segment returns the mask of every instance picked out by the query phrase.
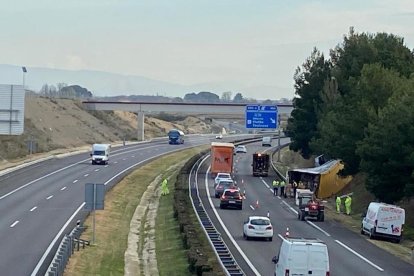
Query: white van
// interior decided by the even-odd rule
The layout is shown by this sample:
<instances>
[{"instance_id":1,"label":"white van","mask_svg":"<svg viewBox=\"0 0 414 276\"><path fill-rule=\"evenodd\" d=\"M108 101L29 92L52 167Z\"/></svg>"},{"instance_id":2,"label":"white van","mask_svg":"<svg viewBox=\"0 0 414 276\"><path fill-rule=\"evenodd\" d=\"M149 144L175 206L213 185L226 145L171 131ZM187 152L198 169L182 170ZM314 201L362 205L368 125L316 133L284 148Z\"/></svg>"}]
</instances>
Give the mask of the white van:
<instances>
[{"instance_id":1,"label":"white van","mask_svg":"<svg viewBox=\"0 0 414 276\"><path fill-rule=\"evenodd\" d=\"M272 138L273 137L266 136L262 138L262 146L271 146Z\"/></svg>"},{"instance_id":2,"label":"white van","mask_svg":"<svg viewBox=\"0 0 414 276\"><path fill-rule=\"evenodd\" d=\"M320 240L316 239L290 238L284 238L282 242L278 256L276 256L271 260L276 264L275 269L275 276L296 275L328 276L330 273L328 249L325 243Z\"/></svg>"},{"instance_id":3,"label":"white van","mask_svg":"<svg viewBox=\"0 0 414 276\"><path fill-rule=\"evenodd\" d=\"M93 144L92 146L92 150L90 155L92 160L92 164L108 164L111 145L109 144Z\"/></svg>"},{"instance_id":4,"label":"white van","mask_svg":"<svg viewBox=\"0 0 414 276\"><path fill-rule=\"evenodd\" d=\"M388 238L397 243L401 241L403 230L403 226L405 223L405 210L397 206L383 203L371 202L368 207L365 216L362 221L361 234L367 233L371 239L377 236L382 237Z\"/></svg>"}]
</instances>

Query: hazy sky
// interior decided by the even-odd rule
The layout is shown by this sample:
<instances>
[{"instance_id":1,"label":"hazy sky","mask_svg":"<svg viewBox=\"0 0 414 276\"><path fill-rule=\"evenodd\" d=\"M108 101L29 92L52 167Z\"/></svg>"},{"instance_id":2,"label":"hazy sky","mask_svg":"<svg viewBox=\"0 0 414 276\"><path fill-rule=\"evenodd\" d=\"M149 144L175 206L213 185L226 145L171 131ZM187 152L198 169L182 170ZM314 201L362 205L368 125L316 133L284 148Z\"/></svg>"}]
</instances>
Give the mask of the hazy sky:
<instances>
[{"instance_id":1,"label":"hazy sky","mask_svg":"<svg viewBox=\"0 0 414 276\"><path fill-rule=\"evenodd\" d=\"M266 98L293 97L293 72L310 54L314 46L326 52L341 42L351 25L359 32L388 32L404 37L408 48L414 49L414 0L349 0L345 1L279 0L167 0L163 1L123 0L0 0L1 7L0 12L0 63L76 70L85 69L112 72L129 75L138 75L154 79L188 85L203 83L220 84L232 90L255 87L260 95L251 93L244 96ZM275 93L260 94L260 87L275 87Z\"/></svg>"}]
</instances>

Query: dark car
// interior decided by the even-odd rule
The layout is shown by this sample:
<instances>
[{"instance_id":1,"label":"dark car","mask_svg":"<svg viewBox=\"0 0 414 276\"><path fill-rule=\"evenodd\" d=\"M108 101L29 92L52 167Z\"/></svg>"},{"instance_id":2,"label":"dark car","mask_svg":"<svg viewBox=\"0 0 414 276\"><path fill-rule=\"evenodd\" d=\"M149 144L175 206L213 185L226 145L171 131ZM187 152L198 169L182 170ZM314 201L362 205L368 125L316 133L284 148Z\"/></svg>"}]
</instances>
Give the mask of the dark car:
<instances>
[{"instance_id":1,"label":"dark car","mask_svg":"<svg viewBox=\"0 0 414 276\"><path fill-rule=\"evenodd\" d=\"M221 197L220 198L220 207L221 209L231 207L235 207L241 210L242 209L242 205L243 199L241 194L239 190L237 189L225 189Z\"/></svg>"},{"instance_id":2,"label":"dark car","mask_svg":"<svg viewBox=\"0 0 414 276\"><path fill-rule=\"evenodd\" d=\"M218 182L218 183L215 187L215 197L218 198L222 195L225 189L229 189L232 188L237 189L236 185L234 184L233 180L229 179L223 179Z\"/></svg>"}]
</instances>

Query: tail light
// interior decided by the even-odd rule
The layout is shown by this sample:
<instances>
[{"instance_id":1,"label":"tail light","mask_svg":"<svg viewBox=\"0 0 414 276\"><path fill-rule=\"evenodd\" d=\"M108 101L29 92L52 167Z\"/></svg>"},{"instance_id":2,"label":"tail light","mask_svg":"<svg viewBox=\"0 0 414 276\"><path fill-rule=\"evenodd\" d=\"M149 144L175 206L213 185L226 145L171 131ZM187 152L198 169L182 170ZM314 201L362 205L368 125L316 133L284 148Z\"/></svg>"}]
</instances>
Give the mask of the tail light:
<instances>
[{"instance_id":1,"label":"tail light","mask_svg":"<svg viewBox=\"0 0 414 276\"><path fill-rule=\"evenodd\" d=\"M378 220L375 220L375 228L377 225Z\"/></svg>"},{"instance_id":2,"label":"tail light","mask_svg":"<svg viewBox=\"0 0 414 276\"><path fill-rule=\"evenodd\" d=\"M267 228L266 226L266 230L272 230L272 226L268 226Z\"/></svg>"},{"instance_id":3,"label":"tail light","mask_svg":"<svg viewBox=\"0 0 414 276\"><path fill-rule=\"evenodd\" d=\"M221 198L223 200L227 199L225 198L227 197L223 194Z\"/></svg>"},{"instance_id":4,"label":"tail light","mask_svg":"<svg viewBox=\"0 0 414 276\"><path fill-rule=\"evenodd\" d=\"M239 194L239 199L242 200L244 198L240 195Z\"/></svg>"},{"instance_id":5,"label":"tail light","mask_svg":"<svg viewBox=\"0 0 414 276\"><path fill-rule=\"evenodd\" d=\"M289 269L286 269L285 272L285 276L289 276Z\"/></svg>"},{"instance_id":6,"label":"tail light","mask_svg":"<svg viewBox=\"0 0 414 276\"><path fill-rule=\"evenodd\" d=\"M251 225L249 225L248 228L251 229L255 229L255 227Z\"/></svg>"}]
</instances>

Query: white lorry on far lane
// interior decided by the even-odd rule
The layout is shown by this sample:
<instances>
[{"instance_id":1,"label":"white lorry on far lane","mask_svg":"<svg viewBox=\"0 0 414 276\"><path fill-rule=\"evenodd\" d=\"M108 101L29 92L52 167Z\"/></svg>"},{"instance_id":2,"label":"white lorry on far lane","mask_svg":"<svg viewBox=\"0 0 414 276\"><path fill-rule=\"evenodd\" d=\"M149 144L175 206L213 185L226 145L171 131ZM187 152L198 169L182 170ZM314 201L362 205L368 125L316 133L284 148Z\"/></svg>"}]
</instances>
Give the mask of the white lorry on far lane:
<instances>
[{"instance_id":1,"label":"white lorry on far lane","mask_svg":"<svg viewBox=\"0 0 414 276\"><path fill-rule=\"evenodd\" d=\"M110 144L93 144L92 146L92 150L90 155L91 157L92 165L97 164L108 164L111 146Z\"/></svg>"}]
</instances>

